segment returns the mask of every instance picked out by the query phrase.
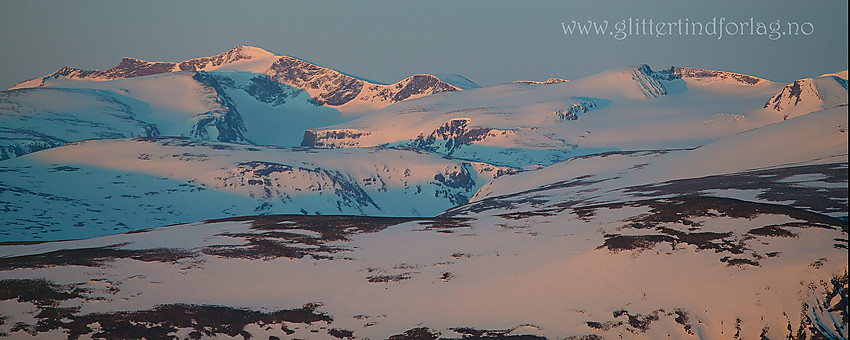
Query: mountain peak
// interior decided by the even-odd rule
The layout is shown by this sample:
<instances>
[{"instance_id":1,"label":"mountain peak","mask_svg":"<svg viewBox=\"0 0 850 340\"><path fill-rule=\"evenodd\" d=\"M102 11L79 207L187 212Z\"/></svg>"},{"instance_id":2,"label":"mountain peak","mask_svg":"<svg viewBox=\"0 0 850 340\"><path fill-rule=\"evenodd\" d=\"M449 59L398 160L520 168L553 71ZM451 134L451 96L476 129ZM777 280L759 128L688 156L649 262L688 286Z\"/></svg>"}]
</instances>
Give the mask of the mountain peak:
<instances>
[{"instance_id":1,"label":"mountain peak","mask_svg":"<svg viewBox=\"0 0 850 340\"><path fill-rule=\"evenodd\" d=\"M242 61L263 59L265 58L272 59L276 56L272 53L260 48L251 46L239 45L226 52L221 53L213 56L197 58L185 61L178 64L178 69L185 71L189 70L196 71L213 71L223 66Z\"/></svg>"},{"instance_id":2,"label":"mountain peak","mask_svg":"<svg viewBox=\"0 0 850 340\"><path fill-rule=\"evenodd\" d=\"M259 47L247 45L239 45L230 50L232 52L241 53L247 55L258 56L262 56L273 55L273 53Z\"/></svg>"},{"instance_id":3,"label":"mountain peak","mask_svg":"<svg viewBox=\"0 0 850 340\"><path fill-rule=\"evenodd\" d=\"M219 54L222 55L239 56L239 59L251 59L276 56L275 54L264 49L258 47L245 45L240 45L231 49L230 51Z\"/></svg>"},{"instance_id":4,"label":"mountain peak","mask_svg":"<svg viewBox=\"0 0 850 340\"><path fill-rule=\"evenodd\" d=\"M764 109L775 111L783 115L783 119L788 119L824 109L845 105L848 103L848 87L847 80L836 75L828 74L817 78L806 78L797 80L786 86L778 93L769 99L764 105Z\"/></svg>"},{"instance_id":5,"label":"mountain peak","mask_svg":"<svg viewBox=\"0 0 850 340\"><path fill-rule=\"evenodd\" d=\"M146 63L148 62L140 59L129 57L122 57L122 59L119 65L123 63Z\"/></svg>"}]
</instances>

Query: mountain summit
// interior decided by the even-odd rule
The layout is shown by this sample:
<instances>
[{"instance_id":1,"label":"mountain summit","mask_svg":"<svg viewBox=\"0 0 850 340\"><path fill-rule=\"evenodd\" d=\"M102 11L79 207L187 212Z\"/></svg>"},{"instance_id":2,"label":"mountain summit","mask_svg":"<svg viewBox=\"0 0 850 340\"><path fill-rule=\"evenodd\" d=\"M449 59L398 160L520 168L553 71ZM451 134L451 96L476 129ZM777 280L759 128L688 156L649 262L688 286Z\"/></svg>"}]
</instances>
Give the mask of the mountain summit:
<instances>
[{"instance_id":1,"label":"mountain summit","mask_svg":"<svg viewBox=\"0 0 850 340\"><path fill-rule=\"evenodd\" d=\"M791 118L812 112L848 104L848 94L847 71L834 74L828 74L815 78L806 78L797 80L785 87L765 103L764 109L777 112L783 115L783 119Z\"/></svg>"}]
</instances>

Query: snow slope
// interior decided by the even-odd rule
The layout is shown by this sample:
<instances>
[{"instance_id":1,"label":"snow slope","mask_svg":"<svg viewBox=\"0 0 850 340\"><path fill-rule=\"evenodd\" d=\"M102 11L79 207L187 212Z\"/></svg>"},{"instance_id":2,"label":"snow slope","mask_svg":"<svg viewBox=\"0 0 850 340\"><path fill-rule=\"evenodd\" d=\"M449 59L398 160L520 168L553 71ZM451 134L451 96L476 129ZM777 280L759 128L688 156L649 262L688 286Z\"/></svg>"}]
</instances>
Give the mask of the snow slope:
<instances>
[{"instance_id":1,"label":"snow slope","mask_svg":"<svg viewBox=\"0 0 850 340\"><path fill-rule=\"evenodd\" d=\"M610 153L575 158L538 170L503 177L486 185L473 197L473 201L524 191L566 179L587 176L611 179L599 185L606 187L628 187L665 181L748 171L775 167L841 161L847 162L848 157L848 112L847 105L809 114L730 136L694 149L673 151L666 150Z\"/></svg>"},{"instance_id":2,"label":"snow slope","mask_svg":"<svg viewBox=\"0 0 850 340\"><path fill-rule=\"evenodd\" d=\"M158 126L142 120L144 115L139 109L144 104L127 97L108 91L89 89L25 89L0 92L0 160L20 156L31 152L63 145L72 141L95 138L124 138L140 136L155 136L159 134Z\"/></svg>"},{"instance_id":3,"label":"snow slope","mask_svg":"<svg viewBox=\"0 0 850 340\"><path fill-rule=\"evenodd\" d=\"M460 89L466 89L479 88L482 87L471 80L461 75L457 74L435 74L434 76L442 81L452 85Z\"/></svg>"},{"instance_id":4,"label":"snow slope","mask_svg":"<svg viewBox=\"0 0 850 340\"><path fill-rule=\"evenodd\" d=\"M6 152L1 159L22 155L32 151L76 141L99 138L122 138L140 136L185 136L200 140L212 140L241 143L252 143L247 137L243 119L233 101L219 84L206 73L186 72L171 73L109 81L64 81L61 87L43 87L2 91L4 105L0 108L3 124L12 135L4 139L8 149L13 147L16 152ZM38 131L37 136L19 137L25 131ZM127 121L136 127L125 127ZM123 121L115 123L116 117ZM262 115L257 119L267 118Z\"/></svg>"},{"instance_id":5,"label":"snow slope","mask_svg":"<svg viewBox=\"0 0 850 340\"><path fill-rule=\"evenodd\" d=\"M465 203L484 183L514 170L480 163L451 160L424 152L376 148L344 150L324 150L260 147L215 143L209 144L174 138L140 138L127 140L99 140L82 142L39 152L0 163L0 202L3 212L0 221L5 227L1 232L5 240L48 240L90 237L154 226L238 215L279 213L310 214L346 214L380 216L432 216L450 207Z\"/></svg>"},{"instance_id":6,"label":"snow slope","mask_svg":"<svg viewBox=\"0 0 850 340\"><path fill-rule=\"evenodd\" d=\"M718 140L691 151L673 154L641 170L643 178L632 178L635 184L662 180L705 176L793 164L816 163L838 158L846 160L848 153L848 107L845 105L815 112Z\"/></svg>"},{"instance_id":7,"label":"snow slope","mask_svg":"<svg viewBox=\"0 0 850 340\"><path fill-rule=\"evenodd\" d=\"M845 71L841 71L834 73L830 73L821 75L820 77L831 76L833 76L844 79L848 79L848 70L843 70Z\"/></svg>"}]
</instances>

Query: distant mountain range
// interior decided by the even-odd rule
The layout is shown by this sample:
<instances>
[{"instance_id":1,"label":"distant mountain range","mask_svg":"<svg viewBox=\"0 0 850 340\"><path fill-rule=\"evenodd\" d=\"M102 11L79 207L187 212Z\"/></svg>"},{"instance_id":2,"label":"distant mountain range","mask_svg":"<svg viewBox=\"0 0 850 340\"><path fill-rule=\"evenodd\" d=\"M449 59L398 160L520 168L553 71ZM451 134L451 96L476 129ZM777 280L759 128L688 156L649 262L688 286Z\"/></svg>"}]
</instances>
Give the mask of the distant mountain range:
<instances>
[{"instance_id":1,"label":"distant mountain range","mask_svg":"<svg viewBox=\"0 0 850 340\"><path fill-rule=\"evenodd\" d=\"M647 64L617 68L582 78L514 82L481 88L462 76L414 75L394 84L380 84L254 47L240 46L222 54L179 62L150 62L127 58L107 71L66 68L0 92L0 338L160 338L483 339L846 339L848 335L848 71L781 83L739 73L680 67L654 71Z\"/></svg>"},{"instance_id":2,"label":"distant mountain range","mask_svg":"<svg viewBox=\"0 0 850 340\"><path fill-rule=\"evenodd\" d=\"M324 105L356 110L374 109L407 99L414 98L435 93L478 87L479 86L459 75L449 75L443 80L433 75L423 74L411 76L393 84L378 84L363 80L289 56L278 56L260 48L248 46L237 46L231 50L211 57L203 57L180 62L150 62L126 57L116 66L105 71L95 70L85 70L69 67L64 67L49 75L20 83L10 89L44 86L50 86L51 80L60 78L101 81L121 79L184 71L223 72L247 72L267 75L275 82L306 90L316 105Z\"/></svg>"},{"instance_id":3,"label":"distant mountain range","mask_svg":"<svg viewBox=\"0 0 850 340\"><path fill-rule=\"evenodd\" d=\"M761 78L728 72L676 67L654 72L647 64L613 70L571 81L518 82L457 93L446 93L390 106L358 119L332 126L307 130L302 146L326 148L396 145L413 146L454 157L514 166L547 165L580 155L630 149L693 148L715 139L807 113L847 104L846 80L835 76L818 78L819 87L809 86L800 91L791 92L792 84L783 89L782 85Z\"/></svg>"},{"instance_id":4,"label":"distant mountain range","mask_svg":"<svg viewBox=\"0 0 850 340\"><path fill-rule=\"evenodd\" d=\"M799 80L785 88L761 78L728 72L676 67L656 72L645 65L614 70L571 81L553 78L543 82L518 82L481 89L463 76L416 75L390 85L376 84L288 56L278 56L256 47L240 46L218 55L179 62L149 62L125 57L119 65L104 71L63 68L47 76L26 81L0 94L1 137L0 159L90 138L120 138L170 136L182 136L200 140L283 146L332 147L406 145L473 160L499 163L479 148L504 153L504 165L550 164L583 153L580 147L618 149L620 141L609 143L590 132L600 129L595 124L569 123L592 110L612 111L617 115L627 112L619 108L635 100L672 96L697 101L683 113L698 111L715 92L726 101L753 100L753 105L736 105L723 112L692 116L693 123L707 122L712 127L694 132L695 125L689 127L694 142L681 145L688 148L715 138L774 121L776 117L787 118L846 103L846 80L836 75ZM774 115L760 114L754 102L762 102L764 110L778 112ZM465 90L475 90L467 95L429 96ZM632 142L654 148L657 140L644 144L637 135ZM391 105L424 96L430 98L408 104ZM718 127L731 119L737 120L736 127ZM521 93L528 93L528 99L507 100ZM605 129L612 131L617 123L605 122ZM39 131L49 121L52 129ZM632 120L628 117L620 117L623 124ZM659 104L660 112L671 107ZM423 112L413 117L404 113ZM466 117L453 117L461 111ZM621 133L615 139L627 138Z\"/></svg>"},{"instance_id":5,"label":"distant mountain range","mask_svg":"<svg viewBox=\"0 0 850 340\"><path fill-rule=\"evenodd\" d=\"M107 136L122 137L185 136L203 140L288 146L298 145L305 129L356 118L366 111L380 108L401 101L436 93L478 87L474 83L459 75L442 76L446 81L431 75L415 75L389 85L373 83L287 56L279 56L255 47L239 46L222 54L179 62L149 62L125 57L119 65L105 71L65 67L47 76L23 82L2 93L3 101L0 107L0 118L4 123L0 134L4 142L0 146L0 158L7 158L74 141ZM50 134L35 132L33 128L49 122L55 127ZM50 97L63 98L59 107L47 103L60 103ZM86 111L81 115L71 111L71 107ZM70 114L76 116L72 121L61 118ZM104 103L112 103L113 109L101 107ZM132 120L135 125L127 127L126 120ZM93 103L91 108L83 107L84 103Z\"/></svg>"}]
</instances>

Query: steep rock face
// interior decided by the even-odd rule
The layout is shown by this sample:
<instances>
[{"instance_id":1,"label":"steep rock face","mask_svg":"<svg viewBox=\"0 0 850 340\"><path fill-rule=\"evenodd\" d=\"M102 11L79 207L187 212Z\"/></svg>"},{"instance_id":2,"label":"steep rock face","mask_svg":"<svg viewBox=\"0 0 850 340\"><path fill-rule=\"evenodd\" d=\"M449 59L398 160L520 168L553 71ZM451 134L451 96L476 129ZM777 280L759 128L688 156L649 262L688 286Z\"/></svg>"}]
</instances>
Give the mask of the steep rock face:
<instances>
[{"instance_id":1,"label":"steep rock face","mask_svg":"<svg viewBox=\"0 0 850 340\"><path fill-rule=\"evenodd\" d=\"M192 78L208 86L214 93L215 102L220 105L222 109L215 109L195 115L192 119L194 123L189 135L194 138L202 140L211 140L211 130L215 131L214 141L241 143L249 142L243 135L246 131L242 118L239 112L216 78L204 72L199 72Z\"/></svg>"},{"instance_id":2,"label":"steep rock face","mask_svg":"<svg viewBox=\"0 0 850 340\"><path fill-rule=\"evenodd\" d=\"M269 212L287 205L297 205L300 196L311 194L327 195L332 198L322 204L308 205L301 209L314 209L306 213L352 213L362 215L392 215L397 207L389 206L387 199L391 192L399 189L394 180L400 177L405 178L403 186L403 197L427 196L443 204L448 203L453 206L467 203L472 195L490 178L496 178L505 174L516 173L513 169L485 164L448 161L442 169L435 167L427 174L428 178L415 179L424 174L399 162L392 168L383 164L376 165L372 173L357 173L348 169L320 166L304 163L297 165L260 161L239 162L235 167L216 178L218 188L232 188L251 192L251 197L260 201L254 212ZM372 154L409 152L385 149L373 150ZM420 208L413 211L425 211Z\"/></svg>"},{"instance_id":3,"label":"steep rock face","mask_svg":"<svg viewBox=\"0 0 850 340\"><path fill-rule=\"evenodd\" d=\"M764 109L774 111L783 115L783 119L791 118L812 112L848 104L848 93L847 80L834 76L823 76L825 77L799 79L784 88L765 103Z\"/></svg>"},{"instance_id":4,"label":"steep rock face","mask_svg":"<svg viewBox=\"0 0 850 340\"><path fill-rule=\"evenodd\" d=\"M257 101L264 103L269 104L273 107L277 107L286 104L287 100L295 97L304 92L304 90L293 87L271 80L270 76L265 74L257 74L244 81L237 80L225 73L221 72L208 73L223 89L231 89L242 90Z\"/></svg>"},{"instance_id":5,"label":"steep rock face","mask_svg":"<svg viewBox=\"0 0 850 340\"><path fill-rule=\"evenodd\" d=\"M482 127L470 126L471 120L467 118L459 118L450 120L432 131L428 136L420 135L413 141L413 145L419 148L448 155L451 155L460 147L482 141L488 138L513 134L515 134L516 130L505 130Z\"/></svg>"},{"instance_id":6,"label":"steep rock face","mask_svg":"<svg viewBox=\"0 0 850 340\"><path fill-rule=\"evenodd\" d=\"M443 81L432 75L414 75L392 86L399 90L395 94L392 99L393 102L397 102L405 100L412 97L442 92L455 91L460 89Z\"/></svg>"},{"instance_id":7,"label":"steep rock face","mask_svg":"<svg viewBox=\"0 0 850 340\"><path fill-rule=\"evenodd\" d=\"M798 104L803 101L803 97L809 96L817 91L811 78L807 79L797 80L793 83L788 85L781 91L773 97L765 104L765 108L770 108L776 111L782 111L787 108ZM807 96L804 96L804 91Z\"/></svg>"},{"instance_id":8,"label":"steep rock face","mask_svg":"<svg viewBox=\"0 0 850 340\"><path fill-rule=\"evenodd\" d=\"M249 83L242 86L240 88L257 100L271 105L275 107L285 104L287 98L294 98L304 91L304 90L282 84L274 81L267 75L264 74L253 77L249 80Z\"/></svg>"},{"instance_id":9,"label":"steep rock face","mask_svg":"<svg viewBox=\"0 0 850 340\"><path fill-rule=\"evenodd\" d=\"M292 57L284 56L277 60L271 67L269 73L275 81L308 90L313 97L316 105L328 105L335 106L344 104L354 99L362 90L364 82L355 78L327 68L320 67Z\"/></svg>"},{"instance_id":10,"label":"steep rock face","mask_svg":"<svg viewBox=\"0 0 850 340\"><path fill-rule=\"evenodd\" d=\"M756 85L764 81L764 79L752 76L729 72L692 68L672 66L668 69L651 73L655 78L670 81L681 79L731 79L747 85Z\"/></svg>"},{"instance_id":11,"label":"steep rock face","mask_svg":"<svg viewBox=\"0 0 850 340\"><path fill-rule=\"evenodd\" d=\"M632 80L634 80L639 88L647 99L657 98L657 97L668 94L668 92L664 85L656 78L651 68L647 65L641 65L634 68L630 75Z\"/></svg>"}]
</instances>

